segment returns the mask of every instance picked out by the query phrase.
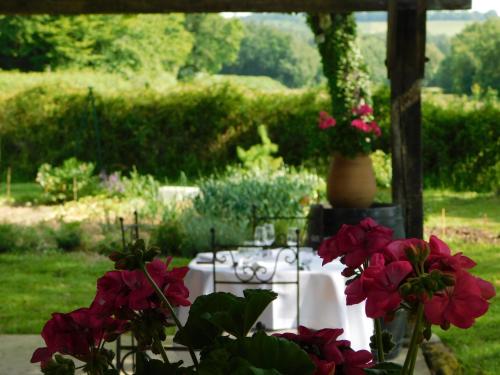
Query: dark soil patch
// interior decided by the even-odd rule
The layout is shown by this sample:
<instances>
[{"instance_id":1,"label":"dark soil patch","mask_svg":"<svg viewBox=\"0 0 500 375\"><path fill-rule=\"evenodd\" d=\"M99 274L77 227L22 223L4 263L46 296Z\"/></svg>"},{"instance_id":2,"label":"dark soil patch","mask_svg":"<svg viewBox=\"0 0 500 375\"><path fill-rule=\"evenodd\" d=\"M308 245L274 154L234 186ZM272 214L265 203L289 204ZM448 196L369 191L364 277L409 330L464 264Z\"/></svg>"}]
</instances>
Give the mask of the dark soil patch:
<instances>
[{"instance_id":1,"label":"dark soil patch","mask_svg":"<svg viewBox=\"0 0 500 375\"><path fill-rule=\"evenodd\" d=\"M435 235L441 238L451 239L471 243L485 243L498 244L500 241L500 234L496 234L479 229L475 228L467 227L450 227L445 229L437 227L430 227L432 228L427 228L427 232L431 235Z\"/></svg>"}]
</instances>

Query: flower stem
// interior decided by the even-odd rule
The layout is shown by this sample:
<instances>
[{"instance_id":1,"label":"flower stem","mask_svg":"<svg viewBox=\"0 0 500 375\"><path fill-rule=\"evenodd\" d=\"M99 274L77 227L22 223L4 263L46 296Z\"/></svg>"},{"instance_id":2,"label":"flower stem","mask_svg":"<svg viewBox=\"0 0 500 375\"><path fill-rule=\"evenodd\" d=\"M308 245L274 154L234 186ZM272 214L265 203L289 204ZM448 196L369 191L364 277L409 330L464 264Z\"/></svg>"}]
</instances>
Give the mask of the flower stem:
<instances>
[{"instance_id":1,"label":"flower stem","mask_svg":"<svg viewBox=\"0 0 500 375\"><path fill-rule=\"evenodd\" d=\"M166 352L161 341L158 336L155 336L154 338L154 342L156 346L157 349L159 350L164 362L168 364L170 363Z\"/></svg>"},{"instance_id":2,"label":"flower stem","mask_svg":"<svg viewBox=\"0 0 500 375\"><path fill-rule=\"evenodd\" d=\"M411 375L413 373L419 346L418 346L421 333L422 329L423 316L424 310L424 305L420 302L417 309L417 315L413 332L407 354L401 374L404 375Z\"/></svg>"},{"instance_id":3,"label":"flower stem","mask_svg":"<svg viewBox=\"0 0 500 375\"><path fill-rule=\"evenodd\" d=\"M377 350L377 358L379 363L384 362L385 360L383 344L382 332L381 321L382 318L376 318L375 320L374 318L375 331Z\"/></svg>"},{"instance_id":4,"label":"flower stem","mask_svg":"<svg viewBox=\"0 0 500 375\"><path fill-rule=\"evenodd\" d=\"M156 293L169 311L178 329L181 330L183 327L176 315L172 306L161 290L151 276L147 270L144 264L142 264L141 269L146 276L149 282L153 287ZM193 349L189 346L187 346L188 349L195 368L198 369L198 361L195 354Z\"/></svg>"}]
</instances>

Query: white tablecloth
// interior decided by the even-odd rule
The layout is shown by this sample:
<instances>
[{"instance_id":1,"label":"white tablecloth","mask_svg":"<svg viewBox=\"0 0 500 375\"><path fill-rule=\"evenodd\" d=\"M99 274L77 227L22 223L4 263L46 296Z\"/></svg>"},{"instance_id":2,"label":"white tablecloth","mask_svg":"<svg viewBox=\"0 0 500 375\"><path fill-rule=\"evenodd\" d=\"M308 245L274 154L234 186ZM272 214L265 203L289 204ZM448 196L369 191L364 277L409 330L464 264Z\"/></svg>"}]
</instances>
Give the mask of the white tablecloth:
<instances>
[{"instance_id":1,"label":"white tablecloth","mask_svg":"<svg viewBox=\"0 0 500 375\"><path fill-rule=\"evenodd\" d=\"M339 262L334 262L322 267L320 258L307 251L301 252L301 262L310 260L309 269L300 271L300 324L313 329L330 328L344 328L344 333L341 338L350 340L354 350L369 349L369 338L372 334L373 328L372 320L365 316L364 304L346 306L344 292L346 279L340 274L343 267ZM217 291L225 291L241 296L244 289L255 288L262 288L271 289L278 293L278 298L267 308L259 319L268 329L279 330L296 328L296 285L292 284L276 285L257 285L217 284ZM188 265L190 269L185 279L185 283L190 291L190 301L194 301L199 296L213 292L212 264L198 263L200 257L211 257L210 253L202 253ZM281 260L285 255L283 252L278 263L277 271L272 281L294 281L296 277L295 265L290 265ZM234 275L234 269L228 260L227 264L217 264L217 280L237 281ZM259 264L272 268L274 262L271 258L276 254L275 250L270 257L256 260ZM184 323L187 319L188 308L181 308L179 312L180 321Z\"/></svg>"}]
</instances>

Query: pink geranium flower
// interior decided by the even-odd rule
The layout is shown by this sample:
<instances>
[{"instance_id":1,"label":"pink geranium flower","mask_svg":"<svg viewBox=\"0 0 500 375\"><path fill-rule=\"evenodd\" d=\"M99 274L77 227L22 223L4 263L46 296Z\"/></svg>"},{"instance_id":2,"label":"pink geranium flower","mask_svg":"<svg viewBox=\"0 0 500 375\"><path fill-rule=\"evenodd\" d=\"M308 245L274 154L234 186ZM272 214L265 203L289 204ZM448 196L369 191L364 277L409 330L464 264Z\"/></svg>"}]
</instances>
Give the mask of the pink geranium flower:
<instances>
[{"instance_id":1,"label":"pink geranium flower","mask_svg":"<svg viewBox=\"0 0 500 375\"><path fill-rule=\"evenodd\" d=\"M326 112L322 110L319 114L318 127L323 130L327 129L336 125L336 120Z\"/></svg>"},{"instance_id":2,"label":"pink geranium flower","mask_svg":"<svg viewBox=\"0 0 500 375\"><path fill-rule=\"evenodd\" d=\"M452 324L460 328L468 328L472 326L476 319L486 313L489 306L488 299L492 298L495 294L493 286L485 281L471 275L467 271L461 270L454 274L455 278L455 284L435 294L432 298L425 302L424 307L425 317L430 323L439 325L446 330Z\"/></svg>"},{"instance_id":3,"label":"pink geranium flower","mask_svg":"<svg viewBox=\"0 0 500 375\"><path fill-rule=\"evenodd\" d=\"M365 270L360 277L348 285L345 291L346 295L346 301L348 305L359 303L366 299L366 303L365 307L367 316L373 318L380 318L397 309L401 303L402 299L399 293L399 287L406 278L413 272L413 268L410 262L406 261L396 261L386 265L382 254L376 254L372 257L370 266Z\"/></svg>"},{"instance_id":4,"label":"pink geranium flower","mask_svg":"<svg viewBox=\"0 0 500 375\"><path fill-rule=\"evenodd\" d=\"M144 310L152 308L156 308L160 306L160 302L154 290L141 270L137 270L131 271L123 270L108 272L98 280L97 287L97 293L92 306L94 310L103 314L112 314L124 309L137 310ZM169 257L166 263L156 259L146 265L148 272L173 306L187 306L191 304L188 300L189 292L185 286L183 280L189 269L186 267L167 269L171 261L171 257Z\"/></svg>"},{"instance_id":5,"label":"pink geranium flower","mask_svg":"<svg viewBox=\"0 0 500 375\"><path fill-rule=\"evenodd\" d=\"M408 238L410 239L396 240L391 242L387 245L383 251L383 254L387 263L395 261L403 260L407 261L408 259L406 253L407 249L411 248L418 252L423 252L428 246L427 242L423 240L415 238Z\"/></svg>"},{"instance_id":6,"label":"pink geranium flower","mask_svg":"<svg viewBox=\"0 0 500 375\"><path fill-rule=\"evenodd\" d=\"M432 235L429 240L430 254L426 262L426 267L429 271L436 269L446 272L454 272L463 269L472 269L476 264L473 260L459 253L451 255L451 251L447 245L436 236Z\"/></svg>"},{"instance_id":7,"label":"pink geranium flower","mask_svg":"<svg viewBox=\"0 0 500 375\"><path fill-rule=\"evenodd\" d=\"M43 368L55 353L59 353L73 356L82 361L87 361L92 349L99 347L108 334L114 337L125 330L125 322L116 320L108 317L102 317L98 315L89 308L81 308L66 314L60 313L54 313L51 318L44 326L41 334L45 342L46 347L36 349L31 359L31 363L41 362Z\"/></svg>"},{"instance_id":8,"label":"pink geranium flower","mask_svg":"<svg viewBox=\"0 0 500 375\"><path fill-rule=\"evenodd\" d=\"M278 334L274 335L294 342L307 352L316 367L315 375L332 375L335 373L341 373L347 375L354 375L363 374L362 369L371 367L373 359L371 353L365 350L357 351L352 350L350 346L350 341L337 339L343 333L343 329L323 329L316 331L300 325L298 329L298 334L290 333Z\"/></svg>"},{"instance_id":9,"label":"pink geranium flower","mask_svg":"<svg viewBox=\"0 0 500 375\"><path fill-rule=\"evenodd\" d=\"M359 119L356 119L352 120L351 125L357 129L365 133L370 133L372 130L371 126L367 123L361 119L357 118Z\"/></svg>"},{"instance_id":10,"label":"pink geranium flower","mask_svg":"<svg viewBox=\"0 0 500 375\"><path fill-rule=\"evenodd\" d=\"M382 132L381 133L381 128L379 126L375 121L372 121L368 123L368 125L371 129L371 130L375 135L376 137L380 137Z\"/></svg>"},{"instance_id":11,"label":"pink geranium flower","mask_svg":"<svg viewBox=\"0 0 500 375\"><path fill-rule=\"evenodd\" d=\"M348 267L343 274L352 274L354 269L360 266L374 254L383 250L390 242L392 238L393 232L390 228L383 227L370 218L366 218L356 225L343 225L337 233L337 234L323 241L319 247L318 254L323 260L323 265L328 263L335 259L340 257L342 262Z\"/></svg>"},{"instance_id":12,"label":"pink geranium flower","mask_svg":"<svg viewBox=\"0 0 500 375\"><path fill-rule=\"evenodd\" d=\"M357 115L358 116L365 116L373 114L373 110L372 107L366 104L362 104L355 108L353 110L353 114Z\"/></svg>"}]
</instances>

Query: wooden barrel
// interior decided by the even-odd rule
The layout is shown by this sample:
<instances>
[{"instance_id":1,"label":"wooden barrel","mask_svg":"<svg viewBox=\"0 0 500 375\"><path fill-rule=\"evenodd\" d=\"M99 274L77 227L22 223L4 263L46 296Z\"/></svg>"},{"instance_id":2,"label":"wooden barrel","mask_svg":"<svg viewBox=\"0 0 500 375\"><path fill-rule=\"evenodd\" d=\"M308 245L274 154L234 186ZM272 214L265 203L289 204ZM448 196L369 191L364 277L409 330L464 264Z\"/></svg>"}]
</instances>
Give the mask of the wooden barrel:
<instances>
[{"instance_id":1,"label":"wooden barrel","mask_svg":"<svg viewBox=\"0 0 500 375\"><path fill-rule=\"evenodd\" d=\"M397 205L387 204L375 204L370 207L365 209L355 208L328 208L321 205L311 205L308 224L308 244L316 249L324 238L336 234L343 224L356 225L364 218L370 217L381 225L388 227L394 230L394 238L397 239L405 238L404 222L401 207Z\"/></svg>"}]
</instances>

